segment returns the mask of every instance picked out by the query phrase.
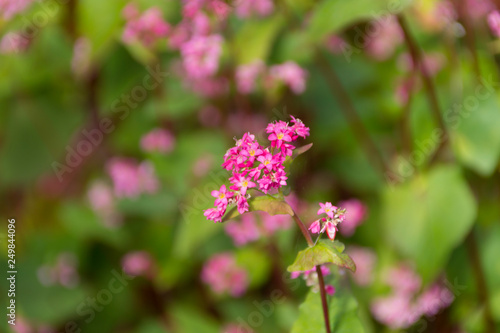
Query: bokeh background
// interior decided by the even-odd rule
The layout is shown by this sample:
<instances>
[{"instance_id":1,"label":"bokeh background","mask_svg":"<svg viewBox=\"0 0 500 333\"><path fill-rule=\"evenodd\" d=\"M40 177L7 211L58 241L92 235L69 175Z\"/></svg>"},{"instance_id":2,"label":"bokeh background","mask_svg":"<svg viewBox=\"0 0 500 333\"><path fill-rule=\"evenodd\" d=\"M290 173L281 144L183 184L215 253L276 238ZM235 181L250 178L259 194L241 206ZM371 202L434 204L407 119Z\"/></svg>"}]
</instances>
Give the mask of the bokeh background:
<instances>
[{"instance_id":1,"label":"bokeh background","mask_svg":"<svg viewBox=\"0 0 500 333\"><path fill-rule=\"evenodd\" d=\"M323 318L316 296L309 292L311 280L291 277L286 268L306 244L290 217L247 214L221 225L206 220L202 211L214 205L210 192L225 182L229 174L220 167L225 152L246 132L255 133L264 146L268 139L264 130L268 122L300 117L312 132L302 143L314 145L288 169L287 200L308 225L315 219L318 203L328 201L348 209L348 217L338 236L359 268L356 274L331 267L327 280L337 290L329 299L335 332L500 332L500 181L499 166L500 144L499 74L500 26L499 2L486 0L449 1L329 0L161 0L0 0L0 141L1 296L3 312L7 303L7 218L16 219L16 327L7 324L3 316L0 331L21 333L78 332L317 332Z\"/></svg>"}]
</instances>

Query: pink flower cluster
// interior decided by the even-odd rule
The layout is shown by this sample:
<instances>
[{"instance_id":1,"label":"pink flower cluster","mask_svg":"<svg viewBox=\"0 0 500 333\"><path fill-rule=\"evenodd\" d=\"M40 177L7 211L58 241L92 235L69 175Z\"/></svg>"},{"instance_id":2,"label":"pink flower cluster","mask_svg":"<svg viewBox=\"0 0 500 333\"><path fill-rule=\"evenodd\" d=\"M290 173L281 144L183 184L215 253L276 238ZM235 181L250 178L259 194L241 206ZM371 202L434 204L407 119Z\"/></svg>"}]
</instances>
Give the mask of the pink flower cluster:
<instances>
[{"instance_id":1,"label":"pink flower cluster","mask_svg":"<svg viewBox=\"0 0 500 333\"><path fill-rule=\"evenodd\" d=\"M274 5L272 0L237 0L236 3L236 15L241 18L245 18L249 17L253 15L262 16L267 16L272 13L274 9Z\"/></svg>"},{"instance_id":2,"label":"pink flower cluster","mask_svg":"<svg viewBox=\"0 0 500 333\"><path fill-rule=\"evenodd\" d=\"M201 35L195 36L181 45L180 49L183 60L183 66L189 78L194 79L206 78L212 76L217 72L219 65L219 58L221 54L223 38L217 34L206 36Z\"/></svg>"},{"instance_id":3,"label":"pink flower cluster","mask_svg":"<svg viewBox=\"0 0 500 333\"><path fill-rule=\"evenodd\" d=\"M365 218L367 211L366 206L360 201L356 199L351 199L343 201L338 204L345 209L345 218L343 222L339 227L341 234L348 237L353 235L357 227L362 224Z\"/></svg>"},{"instance_id":4,"label":"pink flower cluster","mask_svg":"<svg viewBox=\"0 0 500 333\"><path fill-rule=\"evenodd\" d=\"M230 253L227 252L214 255L206 262L202 270L201 277L202 281L210 286L213 291L218 294L228 293L234 297L238 297L245 293L248 286L248 274L246 270L237 265L235 257Z\"/></svg>"},{"instance_id":5,"label":"pink flower cluster","mask_svg":"<svg viewBox=\"0 0 500 333\"><path fill-rule=\"evenodd\" d=\"M38 269L37 274L40 283L46 286L51 286L57 284L61 285L68 288L73 288L78 284L79 280L79 276L77 270L77 265L78 261L76 256L72 253L61 253L57 258L55 265L51 266L47 265L43 265Z\"/></svg>"},{"instance_id":6,"label":"pink flower cluster","mask_svg":"<svg viewBox=\"0 0 500 333\"><path fill-rule=\"evenodd\" d=\"M167 37L171 29L170 25L165 21L164 21L162 13L160 9L156 7L149 8L141 15L135 4L130 3L123 9L123 15L127 21L122 38L125 43L130 44L137 41L148 47L152 46L156 42L161 39Z\"/></svg>"},{"instance_id":7,"label":"pink flower cluster","mask_svg":"<svg viewBox=\"0 0 500 333\"><path fill-rule=\"evenodd\" d=\"M400 329L409 327L418 321L421 316L434 316L442 309L450 305L454 299L454 297L450 290L439 283L435 283L421 293L417 294L421 287L421 279L413 270L405 266L401 266L390 271L386 281L392 288L392 293L385 297L375 299L372 303L371 310L374 316L377 320L393 329Z\"/></svg>"},{"instance_id":8,"label":"pink flower cluster","mask_svg":"<svg viewBox=\"0 0 500 333\"><path fill-rule=\"evenodd\" d=\"M2 17L6 20L8 20L17 14L23 11L28 8L29 5L35 1L33 0L0 0L0 17Z\"/></svg>"},{"instance_id":9,"label":"pink flower cluster","mask_svg":"<svg viewBox=\"0 0 500 333\"><path fill-rule=\"evenodd\" d=\"M488 24L492 32L495 37L500 37L500 13L497 9L489 14L487 18Z\"/></svg>"},{"instance_id":10,"label":"pink flower cluster","mask_svg":"<svg viewBox=\"0 0 500 333\"><path fill-rule=\"evenodd\" d=\"M235 245L237 246L241 246L259 239L263 236L269 236L279 230L283 230L288 229L291 225L291 218L287 215L278 215L272 216L264 212L256 212L259 214L245 214L241 216L241 222L232 221L225 224L225 232L232 238ZM255 215L259 215L260 219L258 222Z\"/></svg>"},{"instance_id":11,"label":"pink flower cluster","mask_svg":"<svg viewBox=\"0 0 500 333\"><path fill-rule=\"evenodd\" d=\"M292 116L291 125L283 120L268 124L266 131L269 135L268 139L272 142L270 146L266 148L262 147L256 140L253 134L245 133L242 139L236 141L236 146L230 149L225 153L223 167L233 173L229 180L232 185L228 190L224 184L219 190L214 190L211 195L215 197L215 208L205 210L204 215L215 222L220 222L228 206L236 203L239 214L243 214L249 210L248 200L249 196L248 190L254 188L267 194L271 190L280 188L286 185L287 178L284 163L287 156L291 156L295 147L291 143L300 137L304 138L309 135L309 128L304 125L301 120Z\"/></svg>"},{"instance_id":12,"label":"pink flower cluster","mask_svg":"<svg viewBox=\"0 0 500 333\"><path fill-rule=\"evenodd\" d=\"M286 85L294 94L300 94L305 91L306 85L307 71L303 69L293 61L289 61L281 64L270 66L268 72L262 60L258 60L248 64L239 66L236 71L235 77L238 91L243 94L248 94L255 91L257 81L259 77L263 77L265 82L269 85L280 84L280 83Z\"/></svg>"},{"instance_id":13,"label":"pink flower cluster","mask_svg":"<svg viewBox=\"0 0 500 333\"><path fill-rule=\"evenodd\" d=\"M231 10L230 6L222 0L183 0L183 16L187 18L194 18L204 9L216 15L219 19L223 20L227 18Z\"/></svg>"},{"instance_id":14,"label":"pink flower cluster","mask_svg":"<svg viewBox=\"0 0 500 333\"><path fill-rule=\"evenodd\" d=\"M113 158L108 162L107 167L108 172L113 182L114 188L114 192L117 197L123 197L134 198L143 193L154 193L158 190L159 184L153 166L147 162L144 162L138 165L132 160L121 158Z\"/></svg>"},{"instance_id":15,"label":"pink flower cluster","mask_svg":"<svg viewBox=\"0 0 500 333\"><path fill-rule=\"evenodd\" d=\"M15 54L23 52L27 50L30 44L30 40L15 32L7 32L2 38L0 42L0 54Z\"/></svg>"},{"instance_id":16,"label":"pink flower cluster","mask_svg":"<svg viewBox=\"0 0 500 333\"><path fill-rule=\"evenodd\" d=\"M366 50L369 55L378 61L382 61L387 59L394 54L395 48L404 41L403 34L395 16L391 16L377 22L378 26L377 33L370 36L366 43Z\"/></svg>"},{"instance_id":17,"label":"pink flower cluster","mask_svg":"<svg viewBox=\"0 0 500 333\"><path fill-rule=\"evenodd\" d=\"M319 287L318 276L315 268L307 271L296 271L291 273L291 278L294 279L302 276L305 281L307 286L312 287L312 292L319 292ZM335 292L335 287L332 285L325 285L325 291L331 296L333 296ZM323 276L327 276L331 274L329 268L324 265L321 265L320 268Z\"/></svg>"},{"instance_id":18,"label":"pink flower cluster","mask_svg":"<svg viewBox=\"0 0 500 333\"><path fill-rule=\"evenodd\" d=\"M88 199L91 207L94 211L103 221L106 226L110 227L114 227L120 224L122 219L120 215L116 212L115 201L113 191L109 185L101 181L97 181L92 183L87 193Z\"/></svg>"},{"instance_id":19,"label":"pink flower cluster","mask_svg":"<svg viewBox=\"0 0 500 333\"><path fill-rule=\"evenodd\" d=\"M174 148L175 142L175 138L172 133L166 130L162 129L154 129L148 133L143 136L140 143L143 150L147 152L155 152L166 153L171 152Z\"/></svg>"},{"instance_id":20,"label":"pink flower cluster","mask_svg":"<svg viewBox=\"0 0 500 333\"><path fill-rule=\"evenodd\" d=\"M154 268L154 264L153 260L151 256L148 252L144 251L136 251L127 253L122 259L122 270L127 274L131 276L144 276L149 277L153 274Z\"/></svg>"},{"instance_id":21,"label":"pink flower cluster","mask_svg":"<svg viewBox=\"0 0 500 333\"><path fill-rule=\"evenodd\" d=\"M317 213L319 215L325 214L326 216L319 219L315 221L310 225L309 230L313 233L317 233L321 234L326 230L327 235L332 241L335 239L336 233L338 230L337 225L345 220L345 210L332 205L329 201L325 203L319 203L320 207Z\"/></svg>"}]
</instances>

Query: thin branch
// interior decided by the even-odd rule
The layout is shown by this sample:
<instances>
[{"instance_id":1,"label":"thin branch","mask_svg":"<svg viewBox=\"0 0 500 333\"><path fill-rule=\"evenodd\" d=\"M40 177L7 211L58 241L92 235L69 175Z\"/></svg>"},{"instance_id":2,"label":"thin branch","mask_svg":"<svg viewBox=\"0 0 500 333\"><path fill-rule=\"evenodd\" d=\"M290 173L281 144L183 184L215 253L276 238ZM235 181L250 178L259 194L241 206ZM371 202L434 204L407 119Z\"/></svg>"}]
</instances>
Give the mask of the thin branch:
<instances>
[{"instance_id":1,"label":"thin branch","mask_svg":"<svg viewBox=\"0 0 500 333\"><path fill-rule=\"evenodd\" d=\"M464 26L465 32L465 38L467 47L472 57L472 62L474 71L477 77L477 81L481 76L481 74L478 57L476 49L476 43L473 25L471 24L470 17L467 6L467 2L462 0L455 0L456 4L455 4L458 9L459 15L461 18Z\"/></svg>"},{"instance_id":2,"label":"thin branch","mask_svg":"<svg viewBox=\"0 0 500 333\"><path fill-rule=\"evenodd\" d=\"M307 242L310 247L314 245L314 244L310 235L305 225L301 220L293 209L292 208L293 214L294 212L293 218L304 236Z\"/></svg>"},{"instance_id":3,"label":"thin branch","mask_svg":"<svg viewBox=\"0 0 500 333\"><path fill-rule=\"evenodd\" d=\"M329 317L328 305L326 296L326 292L323 275L321 269L320 265L316 266L316 272L317 272L320 289L321 299L322 303L323 313L325 321L326 331L327 333L331 333Z\"/></svg>"},{"instance_id":4,"label":"thin branch","mask_svg":"<svg viewBox=\"0 0 500 333\"><path fill-rule=\"evenodd\" d=\"M440 144L436 150L433 157L430 158L432 162L448 141L448 134L440 108L435 87L434 86L429 72L423 61L423 56L416 42L410 32L405 19L400 14L397 18L400 26L404 34L406 44L412 59L413 65L419 69L422 77L424 86L426 91L434 118L442 132L443 141L441 140Z\"/></svg>"},{"instance_id":5,"label":"thin branch","mask_svg":"<svg viewBox=\"0 0 500 333\"><path fill-rule=\"evenodd\" d=\"M372 160L374 164L378 166L379 170L382 174L387 174L389 169L382 155L373 141L357 113L351 100L348 94L334 70L320 50L317 53L317 62L329 86L331 93L335 96L341 107L340 109L352 129L356 138L360 141L366 152L370 160Z\"/></svg>"}]
</instances>

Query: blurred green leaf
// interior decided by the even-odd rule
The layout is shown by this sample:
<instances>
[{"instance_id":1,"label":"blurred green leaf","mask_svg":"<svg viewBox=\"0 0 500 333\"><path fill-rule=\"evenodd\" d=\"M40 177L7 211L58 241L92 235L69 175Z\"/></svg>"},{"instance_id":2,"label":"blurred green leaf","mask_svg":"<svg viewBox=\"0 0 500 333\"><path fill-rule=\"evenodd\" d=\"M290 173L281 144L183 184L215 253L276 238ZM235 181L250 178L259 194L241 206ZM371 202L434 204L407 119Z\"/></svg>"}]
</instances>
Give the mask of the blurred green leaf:
<instances>
[{"instance_id":1,"label":"blurred green leaf","mask_svg":"<svg viewBox=\"0 0 500 333\"><path fill-rule=\"evenodd\" d=\"M329 309L329 314L332 327L332 332L337 333L361 333L365 331L361 322L358 316L358 304L356 300L352 295L347 286L341 288L336 284L336 292L332 298L331 296L328 303ZM298 318L294 324L291 331L293 333L312 333L325 332L325 326L321 301L320 294L310 291L307 296L306 300L300 305L299 309L300 313Z\"/></svg>"},{"instance_id":2,"label":"blurred green leaf","mask_svg":"<svg viewBox=\"0 0 500 333\"><path fill-rule=\"evenodd\" d=\"M288 215L293 216L294 214L292 209L289 204L282 200L270 196L264 195L266 196L253 197L248 200L249 206L249 212L258 211L262 211L266 212L270 215ZM228 211L222 220L223 223L234 218L240 215L237 209L237 207L233 207L230 211Z\"/></svg>"},{"instance_id":3,"label":"blurred green leaf","mask_svg":"<svg viewBox=\"0 0 500 333\"><path fill-rule=\"evenodd\" d=\"M252 248L243 248L236 251L236 256L237 264L242 267L248 272L250 280L250 287L257 287L263 284L266 280L268 278L271 267L271 259L269 256L269 254L263 251Z\"/></svg>"},{"instance_id":4,"label":"blurred green leaf","mask_svg":"<svg viewBox=\"0 0 500 333\"><path fill-rule=\"evenodd\" d=\"M431 281L442 270L448 259L452 250L463 240L472 226L476 215L477 206L473 196L462 176L459 168L452 166L440 166L425 174L419 175L409 182L386 190L384 197L384 211L382 217L384 232L392 243L408 257L415 260L419 272L427 283Z\"/></svg>"},{"instance_id":5,"label":"blurred green leaf","mask_svg":"<svg viewBox=\"0 0 500 333\"><path fill-rule=\"evenodd\" d=\"M327 263L332 263L340 267L343 267L355 272L356 268L355 264L351 258L346 254L342 253L345 247L344 244L338 241L333 241L321 239L315 246L306 248L306 249L299 252L293 264L286 269L290 272L297 271L305 271L313 269L315 266Z\"/></svg>"}]
</instances>

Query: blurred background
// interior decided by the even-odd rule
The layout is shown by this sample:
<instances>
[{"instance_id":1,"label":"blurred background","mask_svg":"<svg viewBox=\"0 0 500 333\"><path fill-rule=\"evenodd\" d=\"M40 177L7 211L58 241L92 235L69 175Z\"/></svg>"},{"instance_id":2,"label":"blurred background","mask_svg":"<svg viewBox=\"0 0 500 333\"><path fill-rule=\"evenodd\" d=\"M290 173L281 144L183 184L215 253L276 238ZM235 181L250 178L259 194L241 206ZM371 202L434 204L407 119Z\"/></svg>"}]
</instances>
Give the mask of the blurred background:
<instances>
[{"instance_id":1,"label":"blurred background","mask_svg":"<svg viewBox=\"0 0 500 333\"><path fill-rule=\"evenodd\" d=\"M240 332L317 332L323 318L316 293L309 292L313 277L290 275L286 269L307 245L291 217L252 213L219 225L206 220L202 211L213 206L212 190L218 189L230 174L221 167L224 153L246 132L252 132L266 146L268 122L300 117L312 134L299 145L313 143L313 147L294 162L288 172L287 200L307 224L314 222L319 202L331 202L348 210L338 236L357 265L357 274L331 267L326 281L336 289L329 299L334 332L500 332L500 173L500 114L499 103L500 1L481 0L451 1L431 0L235 0L133 0L0 0L0 251L2 309L8 307L8 219L15 219L16 326L0 323L0 332L34 333L69 332Z\"/></svg>"}]
</instances>

